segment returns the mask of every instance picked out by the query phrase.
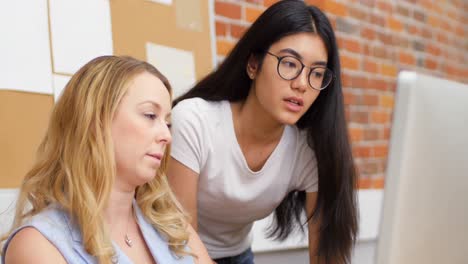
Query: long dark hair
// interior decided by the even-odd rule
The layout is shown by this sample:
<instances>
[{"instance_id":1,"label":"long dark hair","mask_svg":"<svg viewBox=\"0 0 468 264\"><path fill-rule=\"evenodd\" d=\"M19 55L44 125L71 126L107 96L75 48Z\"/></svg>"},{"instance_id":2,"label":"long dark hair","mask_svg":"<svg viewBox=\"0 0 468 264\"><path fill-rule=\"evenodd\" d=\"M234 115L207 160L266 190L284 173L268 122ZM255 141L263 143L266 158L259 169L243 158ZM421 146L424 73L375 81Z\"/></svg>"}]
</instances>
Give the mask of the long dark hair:
<instances>
[{"instance_id":1,"label":"long dark hair","mask_svg":"<svg viewBox=\"0 0 468 264\"><path fill-rule=\"evenodd\" d=\"M355 242L358 228L358 217L356 207L356 174L353 162L344 114L343 97L341 87L339 55L333 29L328 19L317 7L308 6L301 0L284 0L273 5L264 12L251 26L219 67L182 96L175 100L174 105L185 99L197 97L212 101L227 100L231 102L245 100L251 87L251 81L246 72L246 66L250 56L254 56L261 64L266 52L273 43L286 36L302 32L311 32L320 36L327 48L328 62L327 67L333 71L335 78L329 86L321 92L308 111L299 120L296 126L307 131L309 146L314 149L318 166L319 184L317 202L312 214L308 217L308 221L320 221L318 249L316 253L328 262L345 263L350 262L352 248ZM304 191L292 191L275 210L275 220L269 230L269 236L283 240L297 228L305 229L300 216L304 213L306 195Z\"/></svg>"}]
</instances>

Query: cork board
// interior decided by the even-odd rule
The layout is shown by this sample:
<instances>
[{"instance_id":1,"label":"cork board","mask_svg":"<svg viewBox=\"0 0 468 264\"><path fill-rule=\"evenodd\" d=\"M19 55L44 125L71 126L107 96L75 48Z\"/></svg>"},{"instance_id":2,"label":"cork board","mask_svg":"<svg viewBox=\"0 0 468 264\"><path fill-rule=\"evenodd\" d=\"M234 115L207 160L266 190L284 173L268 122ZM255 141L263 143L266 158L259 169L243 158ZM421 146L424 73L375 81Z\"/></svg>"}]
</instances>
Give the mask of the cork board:
<instances>
[{"instance_id":1,"label":"cork board","mask_svg":"<svg viewBox=\"0 0 468 264\"><path fill-rule=\"evenodd\" d=\"M111 12L113 43L113 47L115 55L129 55L142 60L146 60L146 43L153 43L192 52L194 54L196 78L200 79L208 73L212 68L212 62L209 17L209 5L208 0L176 0L172 4L168 5L145 0L138 0L136 1L111 1ZM191 14L189 17L183 14Z\"/></svg>"},{"instance_id":2,"label":"cork board","mask_svg":"<svg viewBox=\"0 0 468 264\"><path fill-rule=\"evenodd\" d=\"M31 168L34 161L37 148L44 135L47 128L50 114L53 107L54 101L53 95L4 90L0 90L0 145L2 148L0 152L0 188L18 188L26 172Z\"/></svg>"}]
</instances>

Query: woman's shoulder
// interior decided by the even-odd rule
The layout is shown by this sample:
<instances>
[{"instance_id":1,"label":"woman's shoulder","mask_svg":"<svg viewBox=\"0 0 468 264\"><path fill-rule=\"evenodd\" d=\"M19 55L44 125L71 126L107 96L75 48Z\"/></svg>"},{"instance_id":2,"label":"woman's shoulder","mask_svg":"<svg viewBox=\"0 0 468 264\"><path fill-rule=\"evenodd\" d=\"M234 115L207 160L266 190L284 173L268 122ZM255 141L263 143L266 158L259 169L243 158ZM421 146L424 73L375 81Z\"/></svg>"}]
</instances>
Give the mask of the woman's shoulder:
<instances>
[{"instance_id":1,"label":"woman's shoulder","mask_svg":"<svg viewBox=\"0 0 468 264\"><path fill-rule=\"evenodd\" d=\"M196 97L194 98L186 99L180 102L174 107L173 112L193 112L201 114L203 113L212 112L213 110L217 110L229 103L226 101L209 101L202 98Z\"/></svg>"},{"instance_id":2,"label":"woman's shoulder","mask_svg":"<svg viewBox=\"0 0 468 264\"><path fill-rule=\"evenodd\" d=\"M184 127L196 128L196 130L203 130L209 127L216 127L216 124L226 119L227 114L229 111L229 101L210 101L200 98L192 98L181 101L177 104L172 111L172 117L173 131L177 131L179 128Z\"/></svg>"},{"instance_id":3,"label":"woman's shoulder","mask_svg":"<svg viewBox=\"0 0 468 264\"><path fill-rule=\"evenodd\" d=\"M5 263L66 263L65 259L53 244L39 231L34 227L28 226L18 230L9 243L8 249L5 253Z\"/></svg>"},{"instance_id":4,"label":"woman's shoulder","mask_svg":"<svg viewBox=\"0 0 468 264\"><path fill-rule=\"evenodd\" d=\"M34 216L30 219L25 222L25 225L33 226L40 230L57 232L57 231L61 232L65 232L70 231L70 225L71 221L67 213L60 206L56 205L50 205L42 211Z\"/></svg>"},{"instance_id":5,"label":"woman's shoulder","mask_svg":"<svg viewBox=\"0 0 468 264\"><path fill-rule=\"evenodd\" d=\"M51 259L57 260L57 263L61 262L65 263L65 261L55 245L60 237L65 238L70 237L70 234L65 214L58 206L50 206L39 213L26 220L20 227L13 231L5 244L4 250L8 249L6 252L5 258L13 263L27 263L31 262L38 263L50 263ZM23 253L28 251L28 255Z\"/></svg>"}]
</instances>

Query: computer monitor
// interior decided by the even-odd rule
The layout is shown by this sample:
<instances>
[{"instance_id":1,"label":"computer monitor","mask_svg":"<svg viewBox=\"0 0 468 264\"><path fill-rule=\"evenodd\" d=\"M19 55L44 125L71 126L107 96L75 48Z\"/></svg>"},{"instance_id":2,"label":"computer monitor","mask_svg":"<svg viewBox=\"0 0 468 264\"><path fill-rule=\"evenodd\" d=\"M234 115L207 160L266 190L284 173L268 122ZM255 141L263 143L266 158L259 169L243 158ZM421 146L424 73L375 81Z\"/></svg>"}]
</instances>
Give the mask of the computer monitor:
<instances>
[{"instance_id":1,"label":"computer monitor","mask_svg":"<svg viewBox=\"0 0 468 264\"><path fill-rule=\"evenodd\" d=\"M468 85L411 72L400 72L398 79L387 169L381 221L376 254L376 264L468 264Z\"/></svg>"}]
</instances>

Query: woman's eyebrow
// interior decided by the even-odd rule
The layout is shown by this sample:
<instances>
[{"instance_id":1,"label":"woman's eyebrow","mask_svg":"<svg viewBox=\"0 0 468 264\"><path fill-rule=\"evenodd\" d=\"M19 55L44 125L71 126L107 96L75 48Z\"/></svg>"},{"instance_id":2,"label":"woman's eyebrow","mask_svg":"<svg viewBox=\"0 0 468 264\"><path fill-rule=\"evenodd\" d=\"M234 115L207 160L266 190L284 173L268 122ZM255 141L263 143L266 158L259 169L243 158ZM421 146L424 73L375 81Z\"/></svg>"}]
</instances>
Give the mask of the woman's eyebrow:
<instances>
[{"instance_id":1,"label":"woman's eyebrow","mask_svg":"<svg viewBox=\"0 0 468 264\"><path fill-rule=\"evenodd\" d=\"M296 51L290 48L284 48L286 49L282 49L278 52L283 53L288 53L301 60L304 58Z\"/></svg>"},{"instance_id":2,"label":"woman's eyebrow","mask_svg":"<svg viewBox=\"0 0 468 264\"><path fill-rule=\"evenodd\" d=\"M157 110L160 110L161 108L160 104L152 100L146 100L138 104L141 105L146 104L150 104L154 106Z\"/></svg>"},{"instance_id":3,"label":"woman's eyebrow","mask_svg":"<svg viewBox=\"0 0 468 264\"><path fill-rule=\"evenodd\" d=\"M284 48L286 49L282 49L278 52L282 53L286 53L290 54L295 57L302 61L303 61L303 57L296 51L294 49L288 48ZM327 66L327 62L325 61L316 61L312 63L312 65Z\"/></svg>"},{"instance_id":4,"label":"woman's eyebrow","mask_svg":"<svg viewBox=\"0 0 468 264\"><path fill-rule=\"evenodd\" d=\"M157 111L161 111L162 109L161 105L158 103L152 100L147 100L142 102L138 105L148 104L148 103L152 105L156 108ZM165 115L165 119L167 120L170 120L171 116L171 112L169 112Z\"/></svg>"}]
</instances>

